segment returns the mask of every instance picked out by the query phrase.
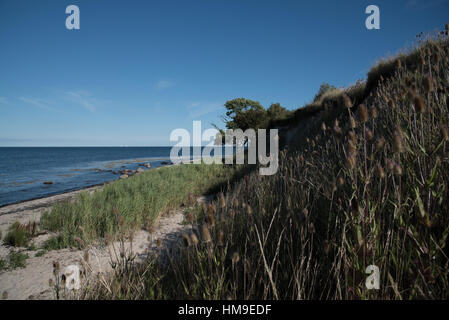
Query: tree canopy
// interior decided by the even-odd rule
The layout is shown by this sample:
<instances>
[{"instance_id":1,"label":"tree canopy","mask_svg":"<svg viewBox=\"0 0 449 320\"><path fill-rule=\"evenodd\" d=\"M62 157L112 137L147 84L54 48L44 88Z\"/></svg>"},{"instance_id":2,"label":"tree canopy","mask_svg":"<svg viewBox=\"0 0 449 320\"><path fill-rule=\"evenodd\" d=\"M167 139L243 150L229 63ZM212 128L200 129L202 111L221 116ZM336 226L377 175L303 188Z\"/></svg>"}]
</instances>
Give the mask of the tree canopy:
<instances>
[{"instance_id":1,"label":"tree canopy","mask_svg":"<svg viewBox=\"0 0 449 320\"><path fill-rule=\"evenodd\" d=\"M242 98L236 98L225 103L226 115L224 119L226 123L226 127L229 129L240 129L244 131L247 129L251 128L256 130L262 128L266 128L268 124L268 115L266 110L262 106L259 102L248 99Z\"/></svg>"},{"instance_id":2,"label":"tree canopy","mask_svg":"<svg viewBox=\"0 0 449 320\"><path fill-rule=\"evenodd\" d=\"M267 110L267 115L270 120L276 120L285 118L289 113L289 112L286 108L282 107L279 103L273 103Z\"/></svg>"}]
</instances>

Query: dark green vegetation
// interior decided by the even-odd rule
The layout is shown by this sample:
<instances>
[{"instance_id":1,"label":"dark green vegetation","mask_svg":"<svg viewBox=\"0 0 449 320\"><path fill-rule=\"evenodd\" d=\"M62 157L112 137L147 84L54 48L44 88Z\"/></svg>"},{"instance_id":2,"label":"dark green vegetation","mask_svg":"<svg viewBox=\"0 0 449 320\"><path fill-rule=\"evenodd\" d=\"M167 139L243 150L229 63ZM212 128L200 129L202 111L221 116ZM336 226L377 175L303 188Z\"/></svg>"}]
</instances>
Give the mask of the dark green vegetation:
<instances>
[{"instance_id":1,"label":"dark green vegetation","mask_svg":"<svg viewBox=\"0 0 449 320\"><path fill-rule=\"evenodd\" d=\"M37 225L35 222L26 224L22 224L18 222L13 223L9 229L7 234L3 240L6 244L17 247L25 247L28 243L31 238L36 234L37 230Z\"/></svg>"},{"instance_id":2,"label":"dark green vegetation","mask_svg":"<svg viewBox=\"0 0 449 320\"><path fill-rule=\"evenodd\" d=\"M216 192L234 178L236 172L234 166L195 164L162 168L155 170L150 170L138 175L106 185L103 190L98 190L91 194L86 192L79 194L77 201L73 203L67 202L55 205L51 211L42 215L40 227L45 230L58 232L59 236L49 239L44 246L44 250L59 249L70 246L81 247L98 239L103 239L108 237L115 238L119 228L114 211L118 211L123 221L123 229L127 231L134 229L145 228L149 229L160 215L179 206L188 199L189 195L198 195L209 192Z\"/></svg>"},{"instance_id":3,"label":"dark green vegetation","mask_svg":"<svg viewBox=\"0 0 449 320\"><path fill-rule=\"evenodd\" d=\"M86 298L113 299L157 298L182 299L447 299L449 295L449 214L449 153L449 47L446 35L423 42L409 54L381 62L370 71L367 82L360 82L348 89L328 90L310 105L297 110L289 117L277 123L285 126L281 138L290 141L281 153L279 172L272 176L260 176L256 171L248 174L209 206L195 207L189 217L192 227L167 265L156 256L146 264L127 271L120 269L104 284L86 288L82 296ZM365 268L372 263L380 268L380 290L367 290L365 286Z\"/></svg>"},{"instance_id":4,"label":"dark green vegetation","mask_svg":"<svg viewBox=\"0 0 449 320\"><path fill-rule=\"evenodd\" d=\"M0 259L0 271L5 270L12 270L18 268L24 268L26 265L26 261L28 258L28 254L12 250L7 257L7 259Z\"/></svg>"},{"instance_id":5,"label":"dark green vegetation","mask_svg":"<svg viewBox=\"0 0 449 320\"><path fill-rule=\"evenodd\" d=\"M238 98L226 102L225 105L226 110L226 115L223 119L226 123L226 127L229 129L240 129L244 131L250 128L255 130L268 127L272 121L275 121L287 119L290 115L290 111L287 110L278 103L271 105L267 110L258 102L243 98Z\"/></svg>"}]
</instances>

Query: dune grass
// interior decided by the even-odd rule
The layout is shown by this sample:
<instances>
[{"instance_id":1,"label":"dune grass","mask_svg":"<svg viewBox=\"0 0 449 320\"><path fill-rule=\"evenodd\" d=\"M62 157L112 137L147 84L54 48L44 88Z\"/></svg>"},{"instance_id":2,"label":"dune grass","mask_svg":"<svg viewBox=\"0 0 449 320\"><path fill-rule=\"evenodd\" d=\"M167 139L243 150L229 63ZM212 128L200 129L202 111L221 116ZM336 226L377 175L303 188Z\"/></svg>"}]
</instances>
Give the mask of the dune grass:
<instances>
[{"instance_id":1,"label":"dune grass","mask_svg":"<svg viewBox=\"0 0 449 320\"><path fill-rule=\"evenodd\" d=\"M119 213L126 230L143 228L150 229L161 214L178 207L194 195L200 195L207 192L215 192L235 177L237 167L216 164L212 165L198 164L182 165L150 170L123 180L116 181L105 186L103 190L97 190L92 194L85 192L79 194L75 202L65 202L54 206L51 211L43 214L40 222L43 229L60 233L57 236L48 240L44 246L46 250L63 248L70 246L81 247L96 240L108 237L114 238L118 232L117 218L114 211Z\"/></svg>"},{"instance_id":2,"label":"dune grass","mask_svg":"<svg viewBox=\"0 0 449 320\"><path fill-rule=\"evenodd\" d=\"M26 266L26 262L29 257L28 254L21 252L13 250L12 250L5 259L0 259L0 271L7 270L13 270L17 268L25 268Z\"/></svg>"},{"instance_id":3,"label":"dune grass","mask_svg":"<svg viewBox=\"0 0 449 320\"><path fill-rule=\"evenodd\" d=\"M3 241L7 244L11 246L20 247L25 247L33 236L35 236L37 229L37 224L34 222L25 224L21 224L21 223L17 221L9 227L8 232Z\"/></svg>"},{"instance_id":4,"label":"dune grass","mask_svg":"<svg viewBox=\"0 0 449 320\"><path fill-rule=\"evenodd\" d=\"M411 58L401 57L407 63L389 62L388 77L381 77L357 105L344 91L340 98L333 96L333 107L316 109L313 117L298 118L296 125L304 127L302 135L281 152L279 172L272 176L261 176L254 172L248 174L209 206L194 208L191 218L191 232L186 234L168 265L156 256L143 265L136 265L132 272L116 272L104 283L86 287L80 298L102 299L447 299L449 295L449 188L449 133L449 55L447 38L443 37L415 48ZM365 285L366 269L371 264L378 266L380 271L380 290L368 290Z\"/></svg>"}]
</instances>

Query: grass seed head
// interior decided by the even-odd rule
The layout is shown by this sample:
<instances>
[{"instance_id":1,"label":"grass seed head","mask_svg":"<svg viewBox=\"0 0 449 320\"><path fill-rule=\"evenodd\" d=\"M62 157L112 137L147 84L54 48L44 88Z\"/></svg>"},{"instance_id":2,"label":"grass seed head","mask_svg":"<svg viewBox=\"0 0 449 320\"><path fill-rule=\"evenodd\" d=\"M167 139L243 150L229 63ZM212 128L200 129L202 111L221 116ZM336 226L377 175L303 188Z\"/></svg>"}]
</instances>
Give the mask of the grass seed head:
<instances>
[{"instance_id":1,"label":"grass seed head","mask_svg":"<svg viewBox=\"0 0 449 320\"><path fill-rule=\"evenodd\" d=\"M220 230L219 232L218 239L218 244L219 246L223 246L224 244L224 232Z\"/></svg>"},{"instance_id":2,"label":"grass seed head","mask_svg":"<svg viewBox=\"0 0 449 320\"><path fill-rule=\"evenodd\" d=\"M197 234L192 233L191 236L191 241L195 246L198 245L199 241L197 236L195 235Z\"/></svg>"},{"instance_id":3,"label":"grass seed head","mask_svg":"<svg viewBox=\"0 0 449 320\"><path fill-rule=\"evenodd\" d=\"M225 198L223 193L221 193L220 196L220 206L221 208L225 208L226 207L226 203Z\"/></svg>"},{"instance_id":4,"label":"grass seed head","mask_svg":"<svg viewBox=\"0 0 449 320\"><path fill-rule=\"evenodd\" d=\"M427 92L429 92L433 90L433 83L432 79L428 76L427 75L424 79L423 84L424 87Z\"/></svg>"},{"instance_id":5,"label":"grass seed head","mask_svg":"<svg viewBox=\"0 0 449 320\"><path fill-rule=\"evenodd\" d=\"M368 113L365 105L364 104L360 104L358 108L358 118L361 123L365 123L369 120L368 115Z\"/></svg>"},{"instance_id":6,"label":"grass seed head","mask_svg":"<svg viewBox=\"0 0 449 320\"><path fill-rule=\"evenodd\" d=\"M194 220L194 217L192 212L188 212L187 217L190 224L193 224Z\"/></svg>"},{"instance_id":7,"label":"grass seed head","mask_svg":"<svg viewBox=\"0 0 449 320\"><path fill-rule=\"evenodd\" d=\"M425 111L425 107L423 99L422 100L421 96L416 96L414 100L414 104L416 112L420 113L424 113Z\"/></svg>"},{"instance_id":8,"label":"grass seed head","mask_svg":"<svg viewBox=\"0 0 449 320\"><path fill-rule=\"evenodd\" d=\"M378 139L376 143L376 147L377 151L379 151L383 150L383 149L385 145L385 139L382 137L378 138Z\"/></svg>"},{"instance_id":9,"label":"grass seed head","mask_svg":"<svg viewBox=\"0 0 449 320\"><path fill-rule=\"evenodd\" d=\"M190 245L190 239L188 235L184 233L182 236L184 245L185 247L189 247Z\"/></svg>"},{"instance_id":10,"label":"grass seed head","mask_svg":"<svg viewBox=\"0 0 449 320\"><path fill-rule=\"evenodd\" d=\"M240 261L240 257L238 252L234 252L233 255L232 259L232 263L235 265L236 264Z\"/></svg>"},{"instance_id":11,"label":"grass seed head","mask_svg":"<svg viewBox=\"0 0 449 320\"><path fill-rule=\"evenodd\" d=\"M385 176L385 172L381 165L379 164L377 164L377 174L379 177L379 178L383 179Z\"/></svg>"},{"instance_id":12,"label":"grass seed head","mask_svg":"<svg viewBox=\"0 0 449 320\"><path fill-rule=\"evenodd\" d=\"M399 164L395 164L394 169L396 175L401 176L402 176L403 170L402 172L402 168Z\"/></svg>"},{"instance_id":13,"label":"grass seed head","mask_svg":"<svg viewBox=\"0 0 449 320\"><path fill-rule=\"evenodd\" d=\"M207 222L208 222L210 226L214 226L215 222L215 220L214 215L210 212L209 214L208 212L207 218Z\"/></svg>"},{"instance_id":14,"label":"grass seed head","mask_svg":"<svg viewBox=\"0 0 449 320\"><path fill-rule=\"evenodd\" d=\"M352 103L351 100L347 94L343 94L343 102L344 106L348 109L352 107Z\"/></svg>"},{"instance_id":15,"label":"grass seed head","mask_svg":"<svg viewBox=\"0 0 449 320\"><path fill-rule=\"evenodd\" d=\"M337 182L340 187L344 185L345 182L343 178L341 177L339 177L337 181Z\"/></svg>"},{"instance_id":16,"label":"grass seed head","mask_svg":"<svg viewBox=\"0 0 449 320\"><path fill-rule=\"evenodd\" d=\"M205 223L202 227L202 229L203 241L207 243L210 242L211 242L211 236L208 228L206 224Z\"/></svg>"},{"instance_id":17,"label":"grass seed head","mask_svg":"<svg viewBox=\"0 0 449 320\"><path fill-rule=\"evenodd\" d=\"M357 146L357 137L354 131L349 131L348 136L348 141L354 145L355 146Z\"/></svg>"},{"instance_id":18,"label":"grass seed head","mask_svg":"<svg viewBox=\"0 0 449 320\"><path fill-rule=\"evenodd\" d=\"M324 133L327 129L326 125L323 121L321 127L321 128Z\"/></svg>"},{"instance_id":19,"label":"grass seed head","mask_svg":"<svg viewBox=\"0 0 449 320\"><path fill-rule=\"evenodd\" d=\"M370 114L371 118L375 119L376 118L378 117L378 111L376 107L372 107L370 110Z\"/></svg>"},{"instance_id":20,"label":"grass seed head","mask_svg":"<svg viewBox=\"0 0 449 320\"><path fill-rule=\"evenodd\" d=\"M367 141L371 141L374 137L374 135L372 131L368 128L365 128L365 136Z\"/></svg>"},{"instance_id":21,"label":"grass seed head","mask_svg":"<svg viewBox=\"0 0 449 320\"><path fill-rule=\"evenodd\" d=\"M355 129L357 125L355 118L352 116L350 116L350 125L351 129Z\"/></svg>"},{"instance_id":22,"label":"grass seed head","mask_svg":"<svg viewBox=\"0 0 449 320\"><path fill-rule=\"evenodd\" d=\"M354 169L356 164L356 158L354 154L349 154L346 160L346 162L348 169Z\"/></svg>"},{"instance_id":23,"label":"grass seed head","mask_svg":"<svg viewBox=\"0 0 449 320\"><path fill-rule=\"evenodd\" d=\"M342 135L342 131L340 127L339 128L339 123L337 119L336 118L333 128L334 133L338 136L341 136Z\"/></svg>"},{"instance_id":24,"label":"grass seed head","mask_svg":"<svg viewBox=\"0 0 449 320\"><path fill-rule=\"evenodd\" d=\"M58 275L60 270L60 266L59 262L55 261L53 261L53 271L54 275Z\"/></svg>"}]
</instances>

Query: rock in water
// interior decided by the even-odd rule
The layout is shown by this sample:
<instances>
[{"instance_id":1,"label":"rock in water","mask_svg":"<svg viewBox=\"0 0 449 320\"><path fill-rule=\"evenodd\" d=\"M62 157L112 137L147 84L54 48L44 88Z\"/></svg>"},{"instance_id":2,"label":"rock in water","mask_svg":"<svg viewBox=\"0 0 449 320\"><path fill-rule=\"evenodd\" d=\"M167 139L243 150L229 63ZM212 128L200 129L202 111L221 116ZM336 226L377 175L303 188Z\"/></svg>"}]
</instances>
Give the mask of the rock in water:
<instances>
[{"instance_id":1,"label":"rock in water","mask_svg":"<svg viewBox=\"0 0 449 320\"><path fill-rule=\"evenodd\" d=\"M42 184L49 185L53 184L53 182L51 181L46 181Z\"/></svg>"},{"instance_id":2,"label":"rock in water","mask_svg":"<svg viewBox=\"0 0 449 320\"><path fill-rule=\"evenodd\" d=\"M128 178L128 175L126 174L124 174L120 176L120 179L124 179Z\"/></svg>"}]
</instances>

